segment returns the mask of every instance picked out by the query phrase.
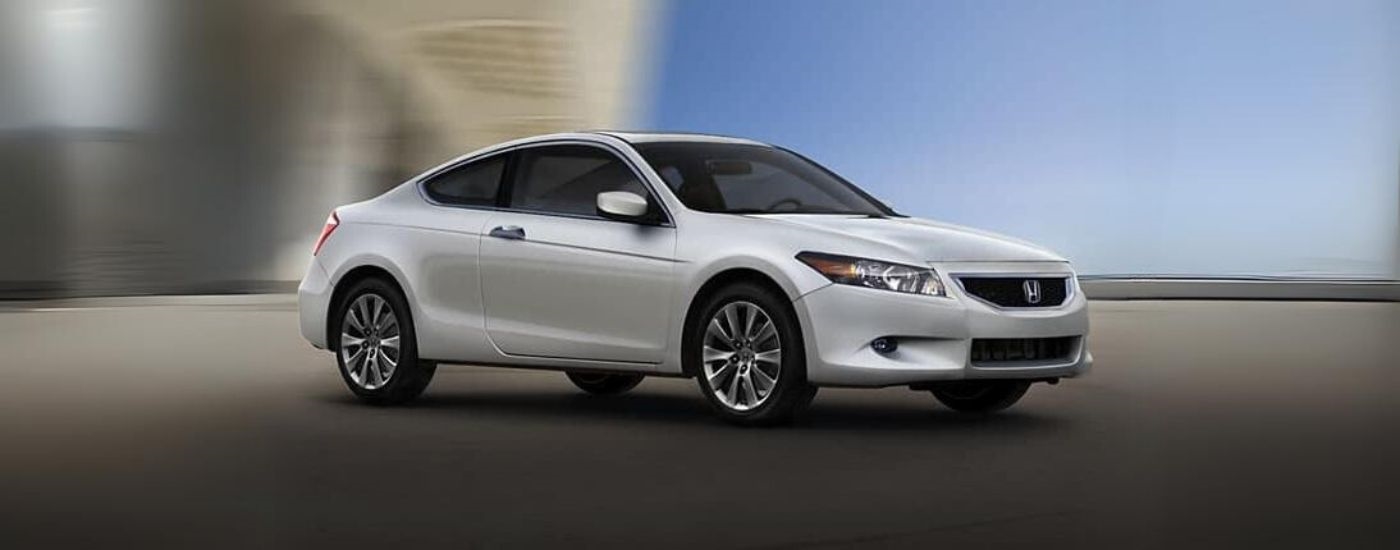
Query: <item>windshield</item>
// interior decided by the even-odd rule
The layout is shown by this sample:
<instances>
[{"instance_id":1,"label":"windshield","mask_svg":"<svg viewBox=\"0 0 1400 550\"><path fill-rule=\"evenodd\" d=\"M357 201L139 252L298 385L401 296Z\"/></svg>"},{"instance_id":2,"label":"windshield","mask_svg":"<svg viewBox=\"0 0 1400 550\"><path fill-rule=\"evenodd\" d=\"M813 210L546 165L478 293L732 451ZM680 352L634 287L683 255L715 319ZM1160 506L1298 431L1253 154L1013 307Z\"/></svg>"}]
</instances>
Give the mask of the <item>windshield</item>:
<instances>
[{"instance_id":1,"label":"windshield","mask_svg":"<svg viewBox=\"0 0 1400 550\"><path fill-rule=\"evenodd\" d=\"M759 145L683 142L639 143L636 148L688 208L708 212L746 214L846 214L884 217L895 214L882 204L826 169L799 155L783 149Z\"/></svg>"}]
</instances>

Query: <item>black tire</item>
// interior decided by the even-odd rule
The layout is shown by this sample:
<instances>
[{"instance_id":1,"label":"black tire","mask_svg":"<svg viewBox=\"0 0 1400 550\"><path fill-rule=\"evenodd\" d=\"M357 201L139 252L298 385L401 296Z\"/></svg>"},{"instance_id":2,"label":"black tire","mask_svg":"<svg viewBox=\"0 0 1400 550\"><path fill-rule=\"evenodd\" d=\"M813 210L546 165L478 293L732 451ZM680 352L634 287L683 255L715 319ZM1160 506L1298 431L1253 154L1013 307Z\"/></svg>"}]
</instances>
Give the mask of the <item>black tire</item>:
<instances>
[{"instance_id":1,"label":"black tire","mask_svg":"<svg viewBox=\"0 0 1400 550\"><path fill-rule=\"evenodd\" d=\"M416 346L416 336L410 310L404 297L394 284L378 278L369 278L354 283L336 306L331 334L338 365L342 378L351 391L364 402L376 405L393 405L405 403L419 396L431 381L436 369L435 363L420 360ZM347 316L352 305L358 304L362 297L379 297L394 315L396 330L386 330L384 340L397 335L397 361L387 379L375 378L380 384L358 382L347 365L347 350L352 356L356 348L342 345L342 335L348 323ZM362 365L355 370L363 376L369 376L368 366ZM386 342L384 352L387 358L391 355Z\"/></svg>"},{"instance_id":2,"label":"black tire","mask_svg":"<svg viewBox=\"0 0 1400 550\"><path fill-rule=\"evenodd\" d=\"M565 372L570 381L583 390L591 394L600 395L614 395L626 392L637 386L643 379L645 375L637 374L624 374L581 372Z\"/></svg>"},{"instance_id":3,"label":"black tire","mask_svg":"<svg viewBox=\"0 0 1400 550\"><path fill-rule=\"evenodd\" d=\"M790 302L784 295L752 282L738 282L723 287L703 298L699 313L688 328L682 359L688 371L695 374L698 385L717 416L731 423L751 426L783 424L791 421L805 409L817 392L817 388L807 381L803 336ZM745 303L756 306L773 323L780 352L779 360L764 364L766 369L778 368L776 380L756 405L744 410L725 403L716 393L715 382L723 386L734 381L721 375L729 371L719 371L715 381L710 380L704 360L706 333L712 319L726 306ZM761 392L761 388L754 386L758 372L748 378L751 391ZM756 359L750 359L751 368L758 368Z\"/></svg>"},{"instance_id":4,"label":"black tire","mask_svg":"<svg viewBox=\"0 0 1400 550\"><path fill-rule=\"evenodd\" d=\"M930 390L936 399L946 406L959 412L968 413L991 413L1003 410L1013 405L1022 398L1030 386L1030 382L1011 380L966 380L940 384Z\"/></svg>"}]
</instances>

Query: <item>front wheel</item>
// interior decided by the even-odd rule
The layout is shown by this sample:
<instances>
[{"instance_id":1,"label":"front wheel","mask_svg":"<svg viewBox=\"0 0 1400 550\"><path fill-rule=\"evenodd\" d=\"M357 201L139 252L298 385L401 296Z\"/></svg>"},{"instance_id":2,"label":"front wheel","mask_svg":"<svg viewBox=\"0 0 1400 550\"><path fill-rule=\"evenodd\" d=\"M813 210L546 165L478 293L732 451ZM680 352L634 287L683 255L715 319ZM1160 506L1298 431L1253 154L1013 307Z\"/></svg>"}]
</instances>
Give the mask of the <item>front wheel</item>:
<instances>
[{"instance_id":1,"label":"front wheel","mask_svg":"<svg viewBox=\"0 0 1400 550\"><path fill-rule=\"evenodd\" d=\"M936 399L946 406L959 412L970 413L990 413L1003 410L1015 404L1028 390L1030 383L1025 381L1007 380L965 380L939 384L930 390Z\"/></svg>"},{"instance_id":2,"label":"front wheel","mask_svg":"<svg viewBox=\"0 0 1400 550\"><path fill-rule=\"evenodd\" d=\"M737 283L724 288L709 297L692 327L684 352L702 392L720 417L729 422L746 425L769 425L788 422L808 405L817 389L807 382L801 331L787 298L753 283Z\"/></svg>"}]
</instances>

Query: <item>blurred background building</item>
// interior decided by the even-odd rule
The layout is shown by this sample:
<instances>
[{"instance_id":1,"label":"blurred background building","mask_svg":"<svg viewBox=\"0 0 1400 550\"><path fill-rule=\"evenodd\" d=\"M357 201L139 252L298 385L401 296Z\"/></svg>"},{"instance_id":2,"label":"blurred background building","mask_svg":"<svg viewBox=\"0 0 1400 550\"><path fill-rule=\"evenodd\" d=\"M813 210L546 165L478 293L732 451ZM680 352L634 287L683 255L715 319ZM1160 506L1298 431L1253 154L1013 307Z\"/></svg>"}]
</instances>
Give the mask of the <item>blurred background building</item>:
<instances>
[{"instance_id":1,"label":"blurred background building","mask_svg":"<svg viewBox=\"0 0 1400 550\"><path fill-rule=\"evenodd\" d=\"M0 205L0 297L273 291L294 288L307 263L310 239L333 206L371 197L421 170L473 149L515 137L587 127L636 126L636 91L648 62L642 58L653 11L639 1L501 0L481 1L269 0L20 0L0 5Z\"/></svg>"},{"instance_id":2,"label":"blurred background building","mask_svg":"<svg viewBox=\"0 0 1400 550\"><path fill-rule=\"evenodd\" d=\"M826 163L905 212L988 228L1047 244L1072 258L1089 275L1400 279L1400 57L1400 4L1384 0L1179 2L740 1L546 0L11 0L0 5L0 297L288 291L303 272L316 231L332 207L372 196L441 161L485 145L525 135L586 128L655 128L737 134L783 143Z\"/></svg>"}]
</instances>

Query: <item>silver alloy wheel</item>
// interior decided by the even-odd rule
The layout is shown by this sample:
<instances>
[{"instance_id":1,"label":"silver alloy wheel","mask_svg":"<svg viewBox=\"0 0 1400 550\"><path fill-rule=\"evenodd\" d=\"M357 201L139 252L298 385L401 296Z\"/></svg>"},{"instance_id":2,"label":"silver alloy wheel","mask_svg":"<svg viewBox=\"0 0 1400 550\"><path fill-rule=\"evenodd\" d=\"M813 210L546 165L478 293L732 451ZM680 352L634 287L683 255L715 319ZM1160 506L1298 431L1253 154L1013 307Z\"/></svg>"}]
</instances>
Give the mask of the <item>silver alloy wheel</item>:
<instances>
[{"instance_id":1,"label":"silver alloy wheel","mask_svg":"<svg viewBox=\"0 0 1400 550\"><path fill-rule=\"evenodd\" d=\"M781 374L782 344L773 320L762 308L750 302L738 301L724 305L708 323L702 343L702 361L704 374L715 397L726 407L739 411L748 411L760 406L771 396Z\"/></svg>"},{"instance_id":2,"label":"silver alloy wheel","mask_svg":"<svg viewBox=\"0 0 1400 550\"><path fill-rule=\"evenodd\" d=\"M367 293L356 299L347 310L342 321L342 331L339 351L350 379L357 385L368 390L380 389L390 380L400 359L400 328L393 310L385 300L377 294Z\"/></svg>"}]
</instances>

